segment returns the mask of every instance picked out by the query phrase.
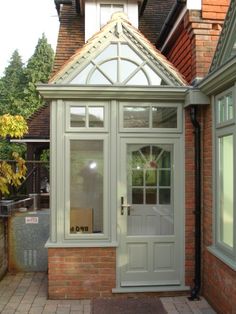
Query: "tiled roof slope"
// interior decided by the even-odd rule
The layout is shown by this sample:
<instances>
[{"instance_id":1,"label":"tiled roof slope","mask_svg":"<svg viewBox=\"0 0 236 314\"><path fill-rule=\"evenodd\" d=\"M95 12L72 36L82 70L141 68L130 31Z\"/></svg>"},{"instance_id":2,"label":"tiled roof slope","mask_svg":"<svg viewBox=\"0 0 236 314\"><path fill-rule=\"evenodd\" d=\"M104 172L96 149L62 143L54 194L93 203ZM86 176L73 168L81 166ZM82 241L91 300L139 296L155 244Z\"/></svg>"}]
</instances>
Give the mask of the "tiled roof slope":
<instances>
[{"instance_id":1,"label":"tiled roof slope","mask_svg":"<svg viewBox=\"0 0 236 314\"><path fill-rule=\"evenodd\" d=\"M24 137L29 138L38 138L49 139L50 133L49 129L50 123L50 108L48 104L46 102L46 104L37 110L27 121L29 129L28 134Z\"/></svg>"},{"instance_id":2,"label":"tiled roof slope","mask_svg":"<svg viewBox=\"0 0 236 314\"><path fill-rule=\"evenodd\" d=\"M159 1L155 0L148 0L143 16L140 18L139 25L139 29L154 45L165 21L172 7L176 1L174 0L164 0Z\"/></svg>"},{"instance_id":3,"label":"tiled roof slope","mask_svg":"<svg viewBox=\"0 0 236 314\"><path fill-rule=\"evenodd\" d=\"M123 30L130 39L133 37L135 41L138 41L137 45L139 45L141 49L148 51L157 61L161 66L163 71L168 75L172 76L173 85L186 85L186 81L178 70L169 62L165 56L160 53L156 48L139 30L132 26L128 20L126 15L122 13L114 13L112 18L100 31L90 38L86 44L82 48L77 50L76 52L49 81L51 83L62 83L70 73L78 65L80 58L82 63L85 61L81 59L86 59L86 54L89 53L90 49L93 49L99 45L101 38L106 37L108 33L112 33L120 24L122 26Z\"/></svg>"},{"instance_id":4,"label":"tiled roof slope","mask_svg":"<svg viewBox=\"0 0 236 314\"><path fill-rule=\"evenodd\" d=\"M76 50L84 45L84 17L78 16L73 2L73 6L63 5L60 15L60 25L56 53L54 62L54 66L52 74L54 74L64 63L72 55L73 55Z\"/></svg>"}]
</instances>

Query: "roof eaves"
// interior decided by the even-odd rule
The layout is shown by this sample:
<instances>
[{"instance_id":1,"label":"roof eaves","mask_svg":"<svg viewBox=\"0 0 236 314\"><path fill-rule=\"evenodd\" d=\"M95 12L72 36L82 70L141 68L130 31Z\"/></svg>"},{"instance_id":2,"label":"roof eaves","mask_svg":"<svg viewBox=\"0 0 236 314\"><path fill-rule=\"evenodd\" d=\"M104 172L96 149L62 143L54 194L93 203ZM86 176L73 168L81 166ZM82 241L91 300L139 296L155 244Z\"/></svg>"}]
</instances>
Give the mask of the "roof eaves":
<instances>
[{"instance_id":1,"label":"roof eaves","mask_svg":"<svg viewBox=\"0 0 236 314\"><path fill-rule=\"evenodd\" d=\"M160 33L156 42L156 47L160 49L164 43L177 19L177 18L185 5L186 5L186 0L176 0L176 1L168 15L165 22L162 27Z\"/></svg>"}]
</instances>

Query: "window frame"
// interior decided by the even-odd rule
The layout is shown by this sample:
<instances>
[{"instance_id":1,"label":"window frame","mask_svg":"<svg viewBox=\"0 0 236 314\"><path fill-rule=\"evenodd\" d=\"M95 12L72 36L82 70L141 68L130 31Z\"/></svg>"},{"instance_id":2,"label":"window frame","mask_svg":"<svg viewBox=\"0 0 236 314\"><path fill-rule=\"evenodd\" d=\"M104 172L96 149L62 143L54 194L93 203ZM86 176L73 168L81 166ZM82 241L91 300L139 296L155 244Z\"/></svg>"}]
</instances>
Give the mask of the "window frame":
<instances>
[{"instance_id":1,"label":"window frame","mask_svg":"<svg viewBox=\"0 0 236 314\"><path fill-rule=\"evenodd\" d=\"M101 133L110 131L109 130L108 124L109 108L109 102L107 101L91 101L83 100L85 101L76 100L71 101L73 100L69 101L65 101L66 110L65 108L66 113L65 132L75 133L80 132L92 133L96 132ZM90 107L103 107L104 109L104 126L102 127L89 127L88 124L88 112L87 108L89 108ZM85 107L86 109L86 122L85 127L72 127L70 123L71 122L70 117L70 109L73 107Z\"/></svg>"},{"instance_id":2,"label":"window frame","mask_svg":"<svg viewBox=\"0 0 236 314\"><path fill-rule=\"evenodd\" d=\"M236 270L236 209L234 206L233 221L233 246L232 248L221 240L222 239L221 228L221 218L220 189L220 149L220 145L219 140L223 137L231 135L233 136L233 165L235 168L236 164L236 119L235 115L236 111L235 109L236 105L235 92L235 88L233 87L227 89L214 97L213 106L214 117L213 130L214 137L213 144L214 142L213 151L213 183L214 193L213 202L215 210L214 213L214 235L213 237L214 241L213 246L208 249L220 259L232 268ZM233 118L220 123L218 119L218 100L226 96L232 93L233 105ZM233 205L236 201L236 174L234 168L233 181Z\"/></svg>"},{"instance_id":3,"label":"window frame","mask_svg":"<svg viewBox=\"0 0 236 314\"><path fill-rule=\"evenodd\" d=\"M117 1L111 0L97 0L97 13L98 11L97 18L97 29L99 29L99 30L106 25L106 24L109 20L103 25L101 25L101 5L110 5L112 7L114 5L122 5L123 7L123 12L126 14L128 14L127 0L121 0Z\"/></svg>"},{"instance_id":4,"label":"window frame","mask_svg":"<svg viewBox=\"0 0 236 314\"><path fill-rule=\"evenodd\" d=\"M216 128L220 128L228 126L235 123L235 117L236 111L235 113L234 98L235 100L234 93L234 89L232 88L230 88L219 94L215 97L215 120ZM228 119L223 122L220 122L219 119L219 112L218 103L220 99L224 99L230 94L232 95L233 103L233 117L232 119Z\"/></svg>"},{"instance_id":5,"label":"window frame","mask_svg":"<svg viewBox=\"0 0 236 314\"><path fill-rule=\"evenodd\" d=\"M110 214L109 210L110 206L110 197L109 199L110 191L110 163L109 134L85 134L81 133L79 134L65 134L65 188L64 219L64 240L72 242L76 241L81 240L85 242L92 241L97 242L106 241L110 241L110 230L109 226L110 218ZM103 179L103 233L70 233L70 165L70 142L74 140L85 140L89 141L99 140L103 141L103 156L104 158Z\"/></svg>"},{"instance_id":6,"label":"window frame","mask_svg":"<svg viewBox=\"0 0 236 314\"><path fill-rule=\"evenodd\" d=\"M183 128L182 123L183 125L183 119L181 110L182 106L182 104L181 103L177 103L155 102L146 102L120 101L119 104L119 130L122 134L123 132L128 133L140 133L138 132L147 133L181 133ZM134 107L148 107L150 108L149 113L149 127L145 128L128 128L123 126L124 116L124 112L123 108L127 106ZM156 128L152 127L152 107L160 107L173 108L177 108L177 127L175 128Z\"/></svg>"}]
</instances>

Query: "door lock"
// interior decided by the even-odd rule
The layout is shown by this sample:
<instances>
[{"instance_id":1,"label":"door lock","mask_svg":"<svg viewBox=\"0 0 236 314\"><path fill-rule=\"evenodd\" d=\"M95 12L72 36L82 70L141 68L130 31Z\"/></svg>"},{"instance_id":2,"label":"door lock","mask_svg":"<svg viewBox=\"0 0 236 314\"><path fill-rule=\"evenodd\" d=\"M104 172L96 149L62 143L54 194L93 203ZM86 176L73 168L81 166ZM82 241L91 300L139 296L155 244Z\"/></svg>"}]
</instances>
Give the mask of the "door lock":
<instances>
[{"instance_id":1,"label":"door lock","mask_svg":"<svg viewBox=\"0 0 236 314\"><path fill-rule=\"evenodd\" d=\"M129 204L124 204L124 198L122 195L121 200L121 215L124 215L124 209L127 208L127 213L129 217L130 215L131 205Z\"/></svg>"}]
</instances>

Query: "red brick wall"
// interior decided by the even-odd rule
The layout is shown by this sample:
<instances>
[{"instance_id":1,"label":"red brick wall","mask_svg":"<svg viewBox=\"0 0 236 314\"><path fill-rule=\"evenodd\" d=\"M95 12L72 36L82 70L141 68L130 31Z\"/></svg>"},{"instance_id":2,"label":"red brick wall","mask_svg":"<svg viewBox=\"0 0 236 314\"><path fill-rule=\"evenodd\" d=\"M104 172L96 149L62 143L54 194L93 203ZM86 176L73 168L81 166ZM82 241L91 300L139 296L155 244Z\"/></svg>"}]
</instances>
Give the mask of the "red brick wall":
<instances>
[{"instance_id":1,"label":"red brick wall","mask_svg":"<svg viewBox=\"0 0 236 314\"><path fill-rule=\"evenodd\" d=\"M48 290L49 298L54 299L83 299L99 297L107 297L112 295L112 290L116 285L115 275L116 273L116 248L50 248L48 251Z\"/></svg>"},{"instance_id":2,"label":"red brick wall","mask_svg":"<svg viewBox=\"0 0 236 314\"><path fill-rule=\"evenodd\" d=\"M214 54L226 13L229 1L228 0L224 0L222 6L218 0L204 0L202 11L187 11L182 23L177 30L163 51L168 58L186 78L189 83L192 83L195 79L204 78L208 73Z\"/></svg>"},{"instance_id":3,"label":"red brick wall","mask_svg":"<svg viewBox=\"0 0 236 314\"><path fill-rule=\"evenodd\" d=\"M194 196L194 136L193 129L189 114L189 109L186 109L185 112L185 274L186 280L185 284L191 286L193 285L194 271L194 223L195 225L194 212L195 205Z\"/></svg>"},{"instance_id":4,"label":"red brick wall","mask_svg":"<svg viewBox=\"0 0 236 314\"><path fill-rule=\"evenodd\" d=\"M185 29L182 29L179 36L174 43L171 49L168 53L167 55L167 59L175 65L175 66L181 73L185 77L188 82L191 82L193 76L192 69L192 59L193 53L191 48L192 46L191 39L188 33Z\"/></svg>"},{"instance_id":5,"label":"red brick wall","mask_svg":"<svg viewBox=\"0 0 236 314\"><path fill-rule=\"evenodd\" d=\"M202 17L205 19L224 19L226 13L230 2L230 0L202 0Z\"/></svg>"},{"instance_id":6,"label":"red brick wall","mask_svg":"<svg viewBox=\"0 0 236 314\"><path fill-rule=\"evenodd\" d=\"M234 271L225 264L215 257L209 252L205 249L204 256L204 283L203 294L206 298L212 305L218 314L236 314L236 272Z\"/></svg>"},{"instance_id":7,"label":"red brick wall","mask_svg":"<svg viewBox=\"0 0 236 314\"><path fill-rule=\"evenodd\" d=\"M203 131L203 165L202 163L203 171L203 272L202 293L212 305L218 314L231 314L236 313L236 272L231 269L208 251L207 247L212 244L212 228L213 220L212 197L212 119L211 106L203 107L204 126Z\"/></svg>"}]
</instances>

